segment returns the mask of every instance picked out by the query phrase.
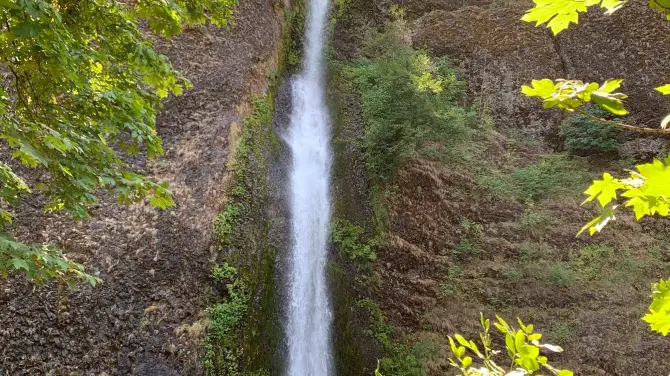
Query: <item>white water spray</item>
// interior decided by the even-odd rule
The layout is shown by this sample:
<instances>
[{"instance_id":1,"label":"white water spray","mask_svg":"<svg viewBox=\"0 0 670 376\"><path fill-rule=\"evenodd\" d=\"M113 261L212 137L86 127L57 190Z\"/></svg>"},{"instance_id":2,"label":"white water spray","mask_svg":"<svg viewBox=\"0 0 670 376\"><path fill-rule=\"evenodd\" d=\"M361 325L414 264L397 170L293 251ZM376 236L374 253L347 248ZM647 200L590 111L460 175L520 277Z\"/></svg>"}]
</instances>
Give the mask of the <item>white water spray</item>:
<instances>
[{"instance_id":1,"label":"white water spray","mask_svg":"<svg viewBox=\"0 0 670 376\"><path fill-rule=\"evenodd\" d=\"M330 339L331 314L326 281L327 242L330 217L330 169L331 163L330 140L330 124L325 98L323 71L324 37L329 4L329 0L310 0L309 16L306 25L305 59L302 72L295 78L292 88L293 105L289 130L286 140L292 152L292 170L290 175L292 230L292 248L289 275L289 296L288 321L286 331L288 347L288 376L332 376L332 361Z\"/></svg>"}]
</instances>

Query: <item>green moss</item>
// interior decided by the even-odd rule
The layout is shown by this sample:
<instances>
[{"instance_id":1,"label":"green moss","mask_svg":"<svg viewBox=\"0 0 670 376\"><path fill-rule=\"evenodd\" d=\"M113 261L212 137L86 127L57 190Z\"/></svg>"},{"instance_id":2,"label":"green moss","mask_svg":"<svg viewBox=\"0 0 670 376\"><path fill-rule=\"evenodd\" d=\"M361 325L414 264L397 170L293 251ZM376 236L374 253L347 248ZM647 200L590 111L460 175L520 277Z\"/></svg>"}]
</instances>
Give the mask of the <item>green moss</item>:
<instances>
[{"instance_id":1,"label":"green moss","mask_svg":"<svg viewBox=\"0 0 670 376\"><path fill-rule=\"evenodd\" d=\"M229 161L228 168L235 182L230 201L214 220L213 230L221 252L219 258L224 266L215 266L211 277L217 282L226 281L227 294L206 309L210 325L206 335L204 365L208 375L269 375L275 366L272 354L266 351L267 347L277 348L279 328L274 280L275 272L274 265L276 252L270 245L270 224L267 219L269 190L267 178L268 162L277 158L279 141L272 128L272 116L274 109L273 93L276 87L271 87L268 95L253 99L251 111L245 118L233 159ZM231 270L235 271L233 279Z\"/></svg>"},{"instance_id":2,"label":"green moss","mask_svg":"<svg viewBox=\"0 0 670 376\"><path fill-rule=\"evenodd\" d=\"M285 26L283 36L283 53L281 57L281 70L291 72L298 68L302 60L304 40L304 30L306 11L305 1L301 0L294 1L293 7L287 11L285 19Z\"/></svg>"}]
</instances>

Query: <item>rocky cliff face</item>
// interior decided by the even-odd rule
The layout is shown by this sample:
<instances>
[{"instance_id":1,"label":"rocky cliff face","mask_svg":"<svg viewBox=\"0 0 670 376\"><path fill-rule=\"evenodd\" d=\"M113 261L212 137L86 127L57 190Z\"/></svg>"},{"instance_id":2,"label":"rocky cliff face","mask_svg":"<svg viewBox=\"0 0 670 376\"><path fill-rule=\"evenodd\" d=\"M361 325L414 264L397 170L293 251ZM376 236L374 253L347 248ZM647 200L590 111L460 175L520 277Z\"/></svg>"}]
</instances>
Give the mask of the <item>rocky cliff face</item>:
<instances>
[{"instance_id":1,"label":"rocky cliff face","mask_svg":"<svg viewBox=\"0 0 670 376\"><path fill-rule=\"evenodd\" d=\"M523 97L518 88L534 79L545 78L568 78L602 82L608 78L625 78L622 91L630 95L627 107L631 113L628 122L656 128L670 106L662 96L652 90L669 79L670 69L663 58L670 45L670 24L658 13L648 8L645 2L635 1L612 16L605 16L598 8L581 17L580 23L555 37L547 30L519 20L532 3L528 1L497 1L459 2L443 0L438 1L411 1L404 3L410 16L414 17L414 42L417 46L426 47L437 55L448 55L465 70L470 92L477 105L488 107L492 111L496 125L501 127L522 128L529 134L548 136L555 134L554 123L562 116L556 112L538 111L541 107L536 100ZM630 148L645 144L647 149L660 146L657 140L650 145L646 142L635 142Z\"/></svg>"},{"instance_id":2,"label":"rocky cliff face","mask_svg":"<svg viewBox=\"0 0 670 376\"><path fill-rule=\"evenodd\" d=\"M429 375L451 375L447 335L460 332L477 339L479 312L533 321L548 342L561 344L567 351L551 360L582 375L653 375L665 373L670 366L664 354L669 350L666 339L652 334L640 318L648 307L648 284L662 275L668 275L667 221L645 221L640 224L625 215L598 237L574 238L578 230L595 213L579 206L585 186L603 170L619 170L633 163L603 159L583 160L556 155L558 128L565 114L543 110L538 102L522 96L520 86L538 78L570 78L599 81L624 77L631 123L655 128L670 109L670 103L652 89L670 80L670 67L663 58L670 45L670 23L639 1L608 17L596 10L583 17L579 25L554 38L549 32L519 20L531 1L471 1L431 0L373 1L353 0L348 4L350 11L335 27L334 53L341 59L353 60L359 55L358 42L366 29L378 28L393 5L403 6L412 31L414 46L451 59L457 65L468 88L468 103L477 109L479 124L476 136L456 152L460 158L416 158L401 169L385 202L390 216L386 243L377 252L372 293L384 312L409 343L421 343L437 349L423 361ZM667 149L667 140L628 135L621 154L644 158ZM545 179L552 179L537 199L519 198L513 191L517 184L544 184Z\"/></svg>"},{"instance_id":3,"label":"rocky cliff face","mask_svg":"<svg viewBox=\"0 0 670 376\"><path fill-rule=\"evenodd\" d=\"M166 150L165 158L151 163L141 158L131 162L138 168L154 178L169 182L175 196L176 208L164 212L156 211L147 206L116 207L112 198L104 200L94 209L92 221L74 223L67 217L42 215L40 201L27 202L17 217L15 232L19 239L28 242L53 242L69 251L69 255L103 278L102 286L69 293L52 284L37 288L20 278L0 280L0 373L11 375L37 374L78 375L181 375L202 373L197 357L202 350L202 299L211 289L208 284L209 261L215 257L211 244L212 220L223 205L228 184L226 161L236 134L230 129L238 129L252 96L265 94L271 69L276 68L282 34L282 17L289 4L281 0L247 0L240 2L232 29L224 30L213 27L196 27L169 41L158 41L159 49L170 56L175 66L193 82L194 88L180 97L168 100L158 120L158 128Z\"/></svg>"}]
</instances>

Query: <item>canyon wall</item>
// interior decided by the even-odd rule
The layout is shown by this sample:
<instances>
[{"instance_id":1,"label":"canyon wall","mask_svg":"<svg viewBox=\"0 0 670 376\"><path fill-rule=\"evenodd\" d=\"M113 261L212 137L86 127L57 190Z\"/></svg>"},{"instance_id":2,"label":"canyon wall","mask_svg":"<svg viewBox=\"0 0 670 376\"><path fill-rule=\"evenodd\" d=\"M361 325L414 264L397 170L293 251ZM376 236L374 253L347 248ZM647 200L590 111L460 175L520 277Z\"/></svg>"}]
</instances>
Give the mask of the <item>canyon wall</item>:
<instances>
[{"instance_id":1,"label":"canyon wall","mask_svg":"<svg viewBox=\"0 0 670 376\"><path fill-rule=\"evenodd\" d=\"M183 34L172 39L155 41L159 50L169 56L176 68L192 81L194 88L175 98L168 98L158 119L158 132L164 141L165 157L153 162L140 157L129 161L135 168L156 179L169 182L177 206L165 211L154 210L147 205L117 206L112 197L105 197L92 211L92 220L75 223L67 216L46 216L41 213L42 203L38 197L27 201L17 215L14 231L18 239L27 242L52 242L66 250L69 257L86 265L88 271L101 277L104 283L97 288L83 287L80 291L69 292L51 283L37 288L20 276L0 281L0 370L9 375L39 374L68 375L202 375L200 359L203 351L203 299L216 294L208 279L211 263L217 256L212 235L212 221L225 204L231 182L226 163L253 98L267 94L271 76L277 74L283 34L283 19L291 4L283 0L245 0L240 2L229 30L206 26L187 28Z\"/></svg>"}]
</instances>

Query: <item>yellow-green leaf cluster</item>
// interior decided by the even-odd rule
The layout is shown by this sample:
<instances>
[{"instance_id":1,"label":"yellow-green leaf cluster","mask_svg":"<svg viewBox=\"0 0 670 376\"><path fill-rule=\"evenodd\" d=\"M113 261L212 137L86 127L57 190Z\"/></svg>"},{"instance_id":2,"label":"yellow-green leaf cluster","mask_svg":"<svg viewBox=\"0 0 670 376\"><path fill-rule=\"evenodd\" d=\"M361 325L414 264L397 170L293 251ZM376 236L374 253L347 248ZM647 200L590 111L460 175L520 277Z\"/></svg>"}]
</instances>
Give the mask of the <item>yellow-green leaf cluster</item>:
<instances>
[{"instance_id":1,"label":"yellow-green leaf cluster","mask_svg":"<svg viewBox=\"0 0 670 376\"><path fill-rule=\"evenodd\" d=\"M480 334L480 347L476 342L469 340L458 334L453 337L449 337L450 348L453 356L449 360L451 366L458 369L462 376L520 376L533 374L542 368L557 376L573 376L572 371L556 368L549 364L547 357L541 354L542 350L550 352L563 352L561 347L540 343L543 334L535 332L532 324L526 325L518 318L519 329L515 328L496 315L496 321L493 325L505 338L506 352L512 364L507 368L498 365L493 358L499 351L492 349L493 341L490 333L491 321L480 314L480 323L482 327ZM473 355L477 360L476 364Z\"/></svg>"},{"instance_id":2,"label":"yellow-green leaf cluster","mask_svg":"<svg viewBox=\"0 0 670 376\"><path fill-rule=\"evenodd\" d=\"M598 5L607 10L605 14L610 14L619 9L626 3L626 0L622 1L618 0L534 0L535 6L527 11L522 20L528 22L535 22L537 26L544 25L552 31L555 35L568 28L571 23L578 24L579 14L587 11L589 7Z\"/></svg>"},{"instance_id":3,"label":"yellow-green leaf cluster","mask_svg":"<svg viewBox=\"0 0 670 376\"><path fill-rule=\"evenodd\" d=\"M667 84L656 88L657 91L664 95L670 95L670 84ZM661 124L661 128L663 129L667 129L668 125L670 125L670 114L669 114L662 120Z\"/></svg>"},{"instance_id":4,"label":"yellow-green leaf cluster","mask_svg":"<svg viewBox=\"0 0 670 376\"><path fill-rule=\"evenodd\" d=\"M667 20L670 20L670 0L649 0L649 7L658 11L664 14L665 15Z\"/></svg>"},{"instance_id":5,"label":"yellow-green leaf cluster","mask_svg":"<svg viewBox=\"0 0 670 376\"><path fill-rule=\"evenodd\" d=\"M591 102L596 104L607 111L620 116L627 115L628 111L624 107L623 100L628 97L624 94L615 92L621 85L623 80L619 79L607 81L601 85L595 82L587 83L577 80L565 80L559 79L555 81L548 79L532 80L530 87L527 85L522 86L522 93L527 96L532 97L536 97L542 100L544 108L560 108L571 112L585 104Z\"/></svg>"},{"instance_id":6,"label":"yellow-green leaf cluster","mask_svg":"<svg viewBox=\"0 0 670 376\"><path fill-rule=\"evenodd\" d=\"M652 285L652 303L650 304L649 311L642 319L650 325L651 329L665 336L670 332L670 279L668 280L662 280Z\"/></svg>"},{"instance_id":7,"label":"yellow-green leaf cluster","mask_svg":"<svg viewBox=\"0 0 670 376\"><path fill-rule=\"evenodd\" d=\"M668 165L670 161L670 156L663 162L656 159L652 162L636 166L637 171L630 171L629 177L622 179L614 178L610 173L604 173L602 179L593 181L593 184L584 192L588 196L583 204L596 200L604 210L603 214L587 224L580 231L578 235L587 230L593 235L601 230L610 220L615 219L614 211L617 207L616 203L619 198L625 199L625 206L632 209L637 220L650 215L668 216L670 212L670 169Z\"/></svg>"}]
</instances>

